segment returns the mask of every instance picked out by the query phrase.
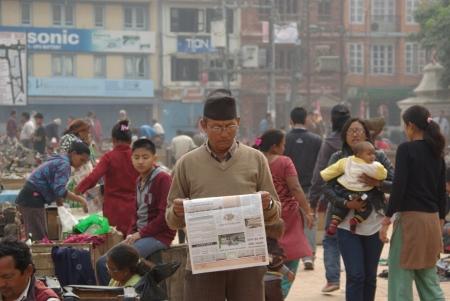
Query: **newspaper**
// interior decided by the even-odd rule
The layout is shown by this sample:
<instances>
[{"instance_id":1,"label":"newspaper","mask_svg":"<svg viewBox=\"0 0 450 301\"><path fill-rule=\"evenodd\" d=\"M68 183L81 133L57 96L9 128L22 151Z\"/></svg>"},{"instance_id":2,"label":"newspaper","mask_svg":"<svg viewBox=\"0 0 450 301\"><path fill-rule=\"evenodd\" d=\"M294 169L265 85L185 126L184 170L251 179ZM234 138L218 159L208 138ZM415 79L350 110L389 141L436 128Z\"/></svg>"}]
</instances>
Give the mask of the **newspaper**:
<instances>
[{"instance_id":1,"label":"newspaper","mask_svg":"<svg viewBox=\"0 0 450 301\"><path fill-rule=\"evenodd\" d=\"M267 265L269 261L265 232L263 212L260 193L234 196L205 198L189 200L184 201L186 228L192 270L193 274L228 270Z\"/></svg>"}]
</instances>

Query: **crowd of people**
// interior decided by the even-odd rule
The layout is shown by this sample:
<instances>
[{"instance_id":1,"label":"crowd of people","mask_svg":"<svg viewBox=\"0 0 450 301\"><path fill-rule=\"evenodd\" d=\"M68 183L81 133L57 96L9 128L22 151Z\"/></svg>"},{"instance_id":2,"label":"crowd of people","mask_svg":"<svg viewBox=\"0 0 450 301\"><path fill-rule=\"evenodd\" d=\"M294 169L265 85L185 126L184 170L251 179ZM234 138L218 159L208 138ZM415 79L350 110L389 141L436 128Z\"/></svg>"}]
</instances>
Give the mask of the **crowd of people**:
<instances>
[{"instance_id":1,"label":"crowd of people","mask_svg":"<svg viewBox=\"0 0 450 301\"><path fill-rule=\"evenodd\" d=\"M65 129L61 128L62 124L62 120L57 118L45 124L44 114L37 112L30 113L26 112L21 113L21 119L17 122L17 112L12 110L6 123L6 135L9 139L13 140L17 139L22 145L37 152L42 155L47 154L51 154L60 151L67 152L71 142L76 139L80 139L89 144L95 144L100 147L103 136L102 127L100 121L93 112L88 112L85 118L80 118L68 117Z\"/></svg>"},{"instance_id":2,"label":"crowd of people","mask_svg":"<svg viewBox=\"0 0 450 301\"><path fill-rule=\"evenodd\" d=\"M320 207L326 207L325 234L323 240L325 275L324 294L340 289L340 261L342 256L346 278L346 301L370 301L375 299L377 271L383 246L387 243L390 224L394 224L389 253L389 301L412 300L412 284L415 280L421 300L444 300L435 266L444 242L450 240L450 225L445 223L450 189L450 172L444 160L445 140L439 125L424 106L411 106L402 116L407 141L398 146L394 167L387 155L376 146L374 133L380 130L370 122L351 116L350 110L344 105L335 105L331 111L331 132L323 139L324 129L314 134L308 124L313 117L316 125L322 124L320 118L300 107L293 108L290 117L291 129L288 133L274 128L269 115L260 125L261 134L251 147L237 140L241 118L237 114L236 101L229 90L220 89L208 94L199 126L207 139L197 145L192 138L181 132L171 142L174 166L171 172L158 164L157 146L164 141L164 129L155 119L152 126L141 127L137 137L124 110L110 133L113 147L95 161L90 137L98 126L92 113L88 119L72 119L62 137L55 137L59 144L58 152L33 171L16 200L24 220L25 231L38 241L46 236L44 205L54 202L61 206L65 200L72 200L87 208L85 193L98 184L102 185L103 214L123 235L124 240L97 261L96 268L99 285L134 286L154 265L146 261L153 254L170 246L178 230L184 230L186 225L183 200L209 197L260 193L271 264L267 267L255 267L198 274L193 274L188 260L185 273L184 300L269 300L278 301L286 298L302 262L305 270L314 270L316 246L317 216ZM3 239L0 243L0 300L22 300L18 297L45 291L40 282L34 278L28 251L22 243ZM7 135L12 138L18 137L23 144L41 151L49 132L61 123L57 120L44 127L42 114L34 114L34 121L24 112L20 133L13 111L7 125ZM5 278L17 275L17 285L5 284ZM91 163L69 189L71 179ZM45 300L55 300L49 294Z\"/></svg>"}]
</instances>

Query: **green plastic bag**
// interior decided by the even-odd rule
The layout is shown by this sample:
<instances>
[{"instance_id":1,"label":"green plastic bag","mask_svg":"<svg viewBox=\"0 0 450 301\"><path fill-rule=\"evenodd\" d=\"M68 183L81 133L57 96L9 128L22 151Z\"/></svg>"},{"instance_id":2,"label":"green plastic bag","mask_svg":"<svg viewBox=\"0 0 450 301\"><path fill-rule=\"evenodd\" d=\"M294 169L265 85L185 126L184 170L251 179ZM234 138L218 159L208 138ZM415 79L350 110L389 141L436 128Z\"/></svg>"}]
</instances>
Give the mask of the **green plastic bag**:
<instances>
[{"instance_id":1,"label":"green plastic bag","mask_svg":"<svg viewBox=\"0 0 450 301\"><path fill-rule=\"evenodd\" d=\"M109 222L107 218L99 215L97 214L93 214L81 220L80 220L78 224L73 228L76 232L89 234L98 235L107 234L109 231L110 225L109 227Z\"/></svg>"}]
</instances>

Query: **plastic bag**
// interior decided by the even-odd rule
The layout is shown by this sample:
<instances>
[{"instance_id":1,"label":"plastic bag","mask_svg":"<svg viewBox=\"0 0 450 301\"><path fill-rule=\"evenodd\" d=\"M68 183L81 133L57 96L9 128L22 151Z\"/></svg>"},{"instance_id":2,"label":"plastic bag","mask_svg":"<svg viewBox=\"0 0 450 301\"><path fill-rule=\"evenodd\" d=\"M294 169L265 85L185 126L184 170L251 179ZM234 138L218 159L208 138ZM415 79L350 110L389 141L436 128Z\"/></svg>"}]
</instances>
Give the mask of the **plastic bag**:
<instances>
[{"instance_id":1,"label":"plastic bag","mask_svg":"<svg viewBox=\"0 0 450 301\"><path fill-rule=\"evenodd\" d=\"M74 217L66 207L62 206L58 206L57 208L57 212L60 220L62 229L62 233L66 233L70 232L70 234L73 230L73 227L78 224L78 219Z\"/></svg>"},{"instance_id":2,"label":"plastic bag","mask_svg":"<svg viewBox=\"0 0 450 301\"><path fill-rule=\"evenodd\" d=\"M94 214L80 220L79 223L73 228L79 233L84 233L96 235L100 235L108 233L110 228L108 219L105 217L101 216L97 214Z\"/></svg>"}]
</instances>

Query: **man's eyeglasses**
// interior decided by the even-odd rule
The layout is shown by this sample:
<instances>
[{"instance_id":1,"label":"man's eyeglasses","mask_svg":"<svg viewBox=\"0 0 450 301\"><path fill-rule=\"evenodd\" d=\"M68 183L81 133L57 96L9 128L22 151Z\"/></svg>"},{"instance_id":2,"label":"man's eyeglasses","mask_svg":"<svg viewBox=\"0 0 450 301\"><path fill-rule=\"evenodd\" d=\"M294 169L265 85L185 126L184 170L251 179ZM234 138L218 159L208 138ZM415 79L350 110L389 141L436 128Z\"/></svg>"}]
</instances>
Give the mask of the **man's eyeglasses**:
<instances>
[{"instance_id":1,"label":"man's eyeglasses","mask_svg":"<svg viewBox=\"0 0 450 301\"><path fill-rule=\"evenodd\" d=\"M234 125L222 126L215 126L209 127L210 130L215 133L219 134L223 132L223 131L230 132L237 130L239 126L232 124Z\"/></svg>"}]
</instances>

